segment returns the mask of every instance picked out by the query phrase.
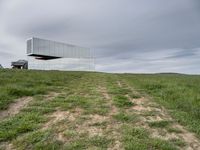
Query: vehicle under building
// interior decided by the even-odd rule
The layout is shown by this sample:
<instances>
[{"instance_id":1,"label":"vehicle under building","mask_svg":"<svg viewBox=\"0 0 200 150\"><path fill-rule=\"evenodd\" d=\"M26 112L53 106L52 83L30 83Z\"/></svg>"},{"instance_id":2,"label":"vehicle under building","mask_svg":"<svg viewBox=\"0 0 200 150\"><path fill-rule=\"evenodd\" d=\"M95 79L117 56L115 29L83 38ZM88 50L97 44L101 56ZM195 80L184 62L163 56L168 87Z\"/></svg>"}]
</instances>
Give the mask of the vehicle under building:
<instances>
[{"instance_id":1,"label":"vehicle under building","mask_svg":"<svg viewBox=\"0 0 200 150\"><path fill-rule=\"evenodd\" d=\"M12 62L11 65L13 69L28 69L28 61L26 60L17 60L19 61Z\"/></svg>"}]
</instances>

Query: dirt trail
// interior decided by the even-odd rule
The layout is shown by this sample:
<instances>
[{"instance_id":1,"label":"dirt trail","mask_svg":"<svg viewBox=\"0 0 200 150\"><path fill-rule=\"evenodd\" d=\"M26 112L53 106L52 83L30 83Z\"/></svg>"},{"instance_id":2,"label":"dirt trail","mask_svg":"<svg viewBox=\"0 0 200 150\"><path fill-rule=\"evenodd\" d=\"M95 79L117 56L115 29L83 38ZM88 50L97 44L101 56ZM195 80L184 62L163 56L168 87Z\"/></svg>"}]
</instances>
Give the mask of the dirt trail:
<instances>
[{"instance_id":1,"label":"dirt trail","mask_svg":"<svg viewBox=\"0 0 200 150\"><path fill-rule=\"evenodd\" d=\"M121 87L122 87L121 82L119 81L117 81L118 86Z\"/></svg>"},{"instance_id":2,"label":"dirt trail","mask_svg":"<svg viewBox=\"0 0 200 150\"><path fill-rule=\"evenodd\" d=\"M27 106L28 106L29 102L31 102L33 99L33 97L24 97L22 98L16 99L15 102L10 104L8 108L8 109L1 111L0 112L0 120L10 117L11 117L18 114L21 110ZM1 142L0 145L0 149L10 150L14 150L15 149L12 144L13 143L7 142ZM51 100L59 95L61 93L52 92L48 93L50 94L44 95L44 100L49 101L47 100ZM61 116L57 117L57 118L61 118L59 117ZM60 119L55 120L57 121ZM54 115L55 117L55 114Z\"/></svg>"},{"instance_id":3,"label":"dirt trail","mask_svg":"<svg viewBox=\"0 0 200 150\"><path fill-rule=\"evenodd\" d=\"M50 115L48 117L50 118L48 122L44 124L44 127L43 125L42 130L48 129L49 128L53 126L57 123L61 121L66 119L72 122L73 121L75 121L78 116L80 116L83 110L78 108L76 108L73 112L58 110L54 112Z\"/></svg>"},{"instance_id":4,"label":"dirt trail","mask_svg":"<svg viewBox=\"0 0 200 150\"><path fill-rule=\"evenodd\" d=\"M99 91L107 101L107 102L110 107L110 111L108 115L109 116L105 119L104 117L104 121L110 122L109 123L106 128L106 130L111 130L112 132L111 131L111 136L114 137L114 142L112 146L113 147L108 147L108 150L121 150L122 148L122 143L118 140L121 138L119 133L118 130L120 129L121 125L120 123L116 123L112 122L113 115L115 115L119 112L118 108L114 105L112 101L112 97L108 94L107 88L104 86L99 86ZM102 121L103 119L99 119ZM101 130L100 134L102 132Z\"/></svg>"},{"instance_id":5,"label":"dirt trail","mask_svg":"<svg viewBox=\"0 0 200 150\"><path fill-rule=\"evenodd\" d=\"M3 118L11 117L19 113L20 111L21 110L27 106L29 102L33 100L33 97L23 97L18 99L16 99L13 103L12 102L6 110L0 111L0 120L5 119ZM61 93L52 92L48 93L50 94L44 95L44 100L49 100L53 99L53 98L58 96Z\"/></svg>"},{"instance_id":6,"label":"dirt trail","mask_svg":"<svg viewBox=\"0 0 200 150\"><path fill-rule=\"evenodd\" d=\"M110 100L111 98L107 91L105 87L98 86L100 87L98 88L100 93L101 93L106 100Z\"/></svg>"},{"instance_id":7,"label":"dirt trail","mask_svg":"<svg viewBox=\"0 0 200 150\"><path fill-rule=\"evenodd\" d=\"M0 120L10 117L11 117L19 113L23 108L27 106L29 102L33 100L33 98L31 97L25 97L17 99L16 98L15 102L10 104L8 108L8 109L1 111L0 112ZM4 142L0 143L0 150L1 148L7 150L12 150L14 149L12 144L8 142Z\"/></svg>"},{"instance_id":8,"label":"dirt trail","mask_svg":"<svg viewBox=\"0 0 200 150\"><path fill-rule=\"evenodd\" d=\"M118 110L116 106L112 103L112 98L108 93L106 87L99 86L101 87L97 88L99 89L99 91L107 101L107 102L111 108L110 111L110 115L109 113L110 116L113 115L117 114Z\"/></svg>"},{"instance_id":9,"label":"dirt trail","mask_svg":"<svg viewBox=\"0 0 200 150\"><path fill-rule=\"evenodd\" d=\"M184 128L184 127L177 123L176 122L169 114L167 110L163 107L160 106L154 102L151 101L150 98L143 97L137 98L130 98L129 96L130 101L132 101L135 105L130 109L135 111L134 112L140 116L140 121L136 124L139 126L141 126L145 128L150 132L152 137L158 138L166 140L175 140L175 139L179 140L184 141L185 144L184 149L189 150L200 150L200 141L195 135L195 134L190 132ZM166 121L170 122L169 127L170 127L179 131L180 132L170 132L165 128L154 128L149 126L148 123L154 122L158 122L160 121ZM136 92L132 87L128 86L126 87L130 88L134 93ZM120 80L119 82L118 80L118 85L121 86ZM129 110L128 110L126 111L131 111Z\"/></svg>"},{"instance_id":10,"label":"dirt trail","mask_svg":"<svg viewBox=\"0 0 200 150\"><path fill-rule=\"evenodd\" d=\"M10 104L8 108L8 109L1 111L0 112L0 120L6 118L6 117L10 117L15 115L19 113L21 109L22 109L27 106L27 104L34 98L30 97L22 97L24 98L20 98L16 100L15 101L15 102Z\"/></svg>"}]
</instances>

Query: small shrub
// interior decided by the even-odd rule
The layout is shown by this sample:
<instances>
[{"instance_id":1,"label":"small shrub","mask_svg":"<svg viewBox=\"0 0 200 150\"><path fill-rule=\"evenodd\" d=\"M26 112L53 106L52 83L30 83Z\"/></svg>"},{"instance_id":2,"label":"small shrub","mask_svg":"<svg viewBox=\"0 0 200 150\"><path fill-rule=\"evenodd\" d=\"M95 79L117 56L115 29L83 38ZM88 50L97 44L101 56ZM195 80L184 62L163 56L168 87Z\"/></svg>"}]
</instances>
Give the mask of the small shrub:
<instances>
[{"instance_id":1,"label":"small shrub","mask_svg":"<svg viewBox=\"0 0 200 150\"><path fill-rule=\"evenodd\" d=\"M113 116L114 118L115 119L122 122L131 122L136 120L137 118L137 116L133 114L129 115L131 114L127 114L125 113L121 112Z\"/></svg>"}]
</instances>

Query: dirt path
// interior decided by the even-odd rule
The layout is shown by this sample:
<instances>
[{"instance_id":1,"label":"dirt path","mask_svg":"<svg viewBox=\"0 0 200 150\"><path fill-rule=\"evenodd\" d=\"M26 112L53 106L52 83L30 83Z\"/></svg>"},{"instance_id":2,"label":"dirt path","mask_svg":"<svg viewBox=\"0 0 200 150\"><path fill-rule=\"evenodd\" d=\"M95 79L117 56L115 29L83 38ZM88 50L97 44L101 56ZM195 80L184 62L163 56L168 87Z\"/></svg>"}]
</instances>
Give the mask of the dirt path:
<instances>
[{"instance_id":1,"label":"dirt path","mask_svg":"<svg viewBox=\"0 0 200 150\"><path fill-rule=\"evenodd\" d=\"M118 108L114 105L112 101L112 97L109 95L107 90L105 86L101 86L97 89L99 89L99 91L107 101L107 103L108 103L110 107L110 111L106 120L109 122L110 122L107 126L106 130L110 130L112 131L111 136L114 137L114 143L111 148L110 146L108 149L109 150L121 150L122 148L122 143L120 141L121 136L120 135L118 131L119 130L121 125L120 123L116 124L117 123L113 122L113 115L115 115L119 112Z\"/></svg>"},{"instance_id":2,"label":"dirt path","mask_svg":"<svg viewBox=\"0 0 200 150\"><path fill-rule=\"evenodd\" d=\"M110 114L110 116L113 115L117 114L118 110L116 106L112 103L112 98L108 93L106 87L100 86L99 85L99 89L98 87L99 91L107 101L107 102L109 105L111 109L110 110L109 116Z\"/></svg>"},{"instance_id":3,"label":"dirt path","mask_svg":"<svg viewBox=\"0 0 200 150\"><path fill-rule=\"evenodd\" d=\"M4 120L3 119L17 115L23 108L27 107L29 103L33 100L33 97L24 97L22 98L16 99L15 102L10 104L8 108L8 109L1 111L0 112L0 120ZM16 148L14 148L12 143L8 142L1 142L0 145L0 149L10 150L14 150ZM46 95L45 94L43 99L46 101L47 101L51 100L56 97L61 93L51 92ZM55 115L51 117L57 116L57 118L61 118L63 117L59 115L59 113L58 111ZM48 128L48 125L47 126Z\"/></svg>"},{"instance_id":4,"label":"dirt path","mask_svg":"<svg viewBox=\"0 0 200 150\"><path fill-rule=\"evenodd\" d=\"M114 137L114 142L109 149L110 150L118 150L122 149L121 143L119 140L120 133L116 130L119 130L120 126L120 125L115 123L112 116L118 113L118 109L112 104L112 99L111 95L109 95L105 86L98 86L98 91L103 97L103 98L108 101L106 102L111 109L110 110L108 114L109 115L104 116L97 114L84 114L84 110L80 108L76 108L72 110L67 111L59 110L59 109L48 116L49 120L49 121L45 123L41 130L46 130L50 128L55 128L56 134L56 138L60 141L64 143L68 141L70 139L67 139L64 132L68 131L69 125L70 124L71 124L75 125L73 130L79 134L81 135L82 134L87 133L90 138L97 136L103 136L106 132L110 132L109 136ZM78 119L82 118L80 117L84 117L86 119L81 123L77 123ZM95 125L98 124L103 124L106 123L106 127ZM61 123L63 122L69 122L67 123Z\"/></svg>"},{"instance_id":5,"label":"dirt path","mask_svg":"<svg viewBox=\"0 0 200 150\"><path fill-rule=\"evenodd\" d=\"M8 109L1 111L0 112L0 120L2 120L6 118L14 116L20 112L23 108L27 106L29 102L33 100L33 98L31 97L24 97L22 98L16 99L15 102L10 104L8 108ZM0 144L0 149L12 150L14 149L11 143L7 142L3 142L1 143Z\"/></svg>"},{"instance_id":6,"label":"dirt path","mask_svg":"<svg viewBox=\"0 0 200 150\"><path fill-rule=\"evenodd\" d=\"M27 106L27 104L34 98L30 97L22 97L24 98L20 98L16 100L15 101L15 102L10 104L8 108L8 109L1 111L0 112L0 120L4 119L4 118L13 116L19 113L21 109L22 109Z\"/></svg>"},{"instance_id":7,"label":"dirt path","mask_svg":"<svg viewBox=\"0 0 200 150\"><path fill-rule=\"evenodd\" d=\"M0 111L0 120L5 119L3 118L11 117L17 114L24 108L28 105L29 102L33 100L33 97L24 97L17 99L16 99L13 103L12 102L6 110ZM58 96L61 93L52 92L48 93L50 94L44 95L44 100L49 100L53 99L53 98Z\"/></svg>"},{"instance_id":8,"label":"dirt path","mask_svg":"<svg viewBox=\"0 0 200 150\"><path fill-rule=\"evenodd\" d=\"M140 116L140 120L137 124L138 126L146 128L150 132L152 137L158 138L170 141L183 141L185 144L184 149L187 150L200 150L200 140L196 137L194 133L192 133L187 130L182 126L175 121L169 114L167 110L163 107L160 106L154 102L151 101L150 98L143 97L137 98L132 98L128 96L129 98L135 105L127 111L133 110L134 112ZM165 123L163 122L167 123L167 125L163 127L154 127L148 124L155 123ZM127 86L132 92L137 93L134 89L127 85ZM119 80L118 82L118 86L122 88L122 85ZM181 149L183 148L178 147Z\"/></svg>"}]
</instances>

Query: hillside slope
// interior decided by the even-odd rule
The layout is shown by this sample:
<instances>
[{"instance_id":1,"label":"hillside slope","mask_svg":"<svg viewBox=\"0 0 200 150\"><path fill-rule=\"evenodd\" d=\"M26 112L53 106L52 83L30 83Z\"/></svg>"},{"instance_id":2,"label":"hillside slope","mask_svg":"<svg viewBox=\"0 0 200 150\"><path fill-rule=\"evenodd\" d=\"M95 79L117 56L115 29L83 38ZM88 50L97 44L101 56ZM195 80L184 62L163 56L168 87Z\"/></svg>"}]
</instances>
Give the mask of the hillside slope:
<instances>
[{"instance_id":1,"label":"hillside slope","mask_svg":"<svg viewBox=\"0 0 200 150\"><path fill-rule=\"evenodd\" d=\"M145 75L123 74L90 73L86 72L36 71L0 70L0 148L3 149L98 149L132 149L136 150L147 149L169 150L178 149L200 149L200 142L199 138L200 132L199 107L199 96L200 76L172 75Z\"/></svg>"}]
</instances>

